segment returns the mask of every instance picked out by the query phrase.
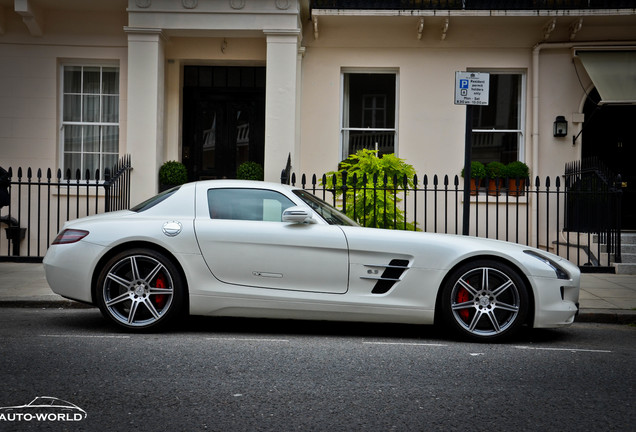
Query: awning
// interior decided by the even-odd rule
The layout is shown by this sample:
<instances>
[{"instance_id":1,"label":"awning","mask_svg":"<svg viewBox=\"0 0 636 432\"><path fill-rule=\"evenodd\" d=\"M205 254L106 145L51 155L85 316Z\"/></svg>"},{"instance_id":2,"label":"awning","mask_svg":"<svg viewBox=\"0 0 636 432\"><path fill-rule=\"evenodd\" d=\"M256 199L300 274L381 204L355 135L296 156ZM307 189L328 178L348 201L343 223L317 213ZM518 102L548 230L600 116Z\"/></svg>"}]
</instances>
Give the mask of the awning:
<instances>
[{"instance_id":1,"label":"awning","mask_svg":"<svg viewBox=\"0 0 636 432\"><path fill-rule=\"evenodd\" d=\"M581 61L590 78L597 89L601 97L601 104L627 104L636 105L636 50L592 50L576 49L575 54Z\"/></svg>"}]
</instances>

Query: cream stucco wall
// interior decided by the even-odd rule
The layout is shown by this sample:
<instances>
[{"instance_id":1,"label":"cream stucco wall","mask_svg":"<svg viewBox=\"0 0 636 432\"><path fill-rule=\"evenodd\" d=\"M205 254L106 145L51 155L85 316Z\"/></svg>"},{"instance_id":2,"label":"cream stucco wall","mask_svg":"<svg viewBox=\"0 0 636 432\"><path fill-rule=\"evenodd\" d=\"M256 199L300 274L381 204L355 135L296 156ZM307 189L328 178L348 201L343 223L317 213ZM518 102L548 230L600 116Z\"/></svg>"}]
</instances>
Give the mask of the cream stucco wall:
<instances>
[{"instance_id":1,"label":"cream stucco wall","mask_svg":"<svg viewBox=\"0 0 636 432\"><path fill-rule=\"evenodd\" d=\"M306 52L303 61L301 124L302 153L300 170L309 173L320 173L334 169L342 156L340 133L342 102L341 76L343 71L395 71L398 75L398 134L397 155L415 166L418 173L458 175L463 165L466 107L454 105L455 72L468 70L485 72L502 71L524 73L525 115L523 121L524 137L519 159L533 166L532 174L553 176L562 173L564 163L580 156L580 148L571 145L571 140L552 137L552 123L557 115L565 115L573 129L572 114L578 112L584 94L575 72L571 51L545 49L540 53L539 84L539 100L538 161L533 160L533 63L532 46L519 46L526 36L525 28L511 29L505 40L490 38L473 43L471 37L482 30L479 25L466 25L450 36L447 44L430 34L426 40L419 41L413 28L390 26L374 26L371 19L368 28L358 25L347 27L348 22L345 18L342 27L325 27L316 40L310 30L305 35ZM584 80L588 80L584 70L578 70ZM336 40L346 41L336 47ZM492 42L498 46L481 46ZM371 46L374 40L379 45Z\"/></svg>"},{"instance_id":2,"label":"cream stucco wall","mask_svg":"<svg viewBox=\"0 0 636 432\"><path fill-rule=\"evenodd\" d=\"M42 36L32 36L18 14L4 11L4 35L0 35L0 166L32 168L34 175L41 168L46 174L46 169L60 167L61 145L59 141L60 121L60 78L62 64L71 62L105 64L117 64L120 68L120 131L126 128L127 49L125 36L122 30L126 15L122 12L113 13L104 12L97 16L93 13L50 11L46 16L46 30ZM124 154L127 150L126 135L120 132L120 153Z\"/></svg>"}]
</instances>

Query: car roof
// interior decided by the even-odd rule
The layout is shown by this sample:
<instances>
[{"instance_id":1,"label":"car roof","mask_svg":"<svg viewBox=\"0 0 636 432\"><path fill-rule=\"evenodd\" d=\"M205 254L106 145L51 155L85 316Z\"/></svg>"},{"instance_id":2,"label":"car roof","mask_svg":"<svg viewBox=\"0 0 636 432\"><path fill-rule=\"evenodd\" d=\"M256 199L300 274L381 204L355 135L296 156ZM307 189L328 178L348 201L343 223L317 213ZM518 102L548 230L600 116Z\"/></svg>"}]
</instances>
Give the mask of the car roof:
<instances>
[{"instance_id":1,"label":"car roof","mask_svg":"<svg viewBox=\"0 0 636 432\"><path fill-rule=\"evenodd\" d=\"M205 188L244 188L267 189L282 191L291 191L299 188L275 182L270 182L249 180L227 179L216 179L214 180L203 180L194 182L195 185L204 187Z\"/></svg>"}]
</instances>

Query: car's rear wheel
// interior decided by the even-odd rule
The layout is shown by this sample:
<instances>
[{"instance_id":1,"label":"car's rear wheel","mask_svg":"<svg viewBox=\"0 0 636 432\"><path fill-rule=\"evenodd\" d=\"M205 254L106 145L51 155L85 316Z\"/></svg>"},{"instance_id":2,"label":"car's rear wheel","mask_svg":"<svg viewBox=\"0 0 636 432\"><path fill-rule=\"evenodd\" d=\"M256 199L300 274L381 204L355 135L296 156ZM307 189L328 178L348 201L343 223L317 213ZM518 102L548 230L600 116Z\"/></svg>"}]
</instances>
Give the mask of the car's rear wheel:
<instances>
[{"instance_id":1,"label":"car's rear wheel","mask_svg":"<svg viewBox=\"0 0 636 432\"><path fill-rule=\"evenodd\" d=\"M183 280L180 273L172 261L162 254L156 251L148 249L135 249L120 253L111 258L103 267L98 278L96 288L96 298L101 311L104 316L119 326L130 330L143 330L156 329L164 326L174 319L181 311L184 299L184 289Z\"/></svg>"},{"instance_id":2,"label":"car's rear wheel","mask_svg":"<svg viewBox=\"0 0 636 432\"><path fill-rule=\"evenodd\" d=\"M450 275L442 290L441 306L443 318L446 325L459 335L475 341L492 341L501 340L513 334L525 321L529 305L527 289L523 281L512 267L497 261L481 260L465 264L458 268Z\"/></svg>"}]
</instances>

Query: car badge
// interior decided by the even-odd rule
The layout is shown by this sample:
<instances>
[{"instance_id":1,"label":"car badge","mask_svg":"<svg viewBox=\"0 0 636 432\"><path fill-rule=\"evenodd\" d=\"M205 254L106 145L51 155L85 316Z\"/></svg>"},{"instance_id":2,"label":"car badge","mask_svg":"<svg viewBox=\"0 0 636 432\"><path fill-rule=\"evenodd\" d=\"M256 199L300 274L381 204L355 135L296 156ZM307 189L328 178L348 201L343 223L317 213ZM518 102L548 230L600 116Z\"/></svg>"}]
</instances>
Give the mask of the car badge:
<instances>
[{"instance_id":1,"label":"car badge","mask_svg":"<svg viewBox=\"0 0 636 432\"><path fill-rule=\"evenodd\" d=\"M182 230L182 225L180 222L176 221L171 221L164 223L163 228L162 227L163 232L166 236L173 237L177 236Z\"/></svg>"}]
</instances>

